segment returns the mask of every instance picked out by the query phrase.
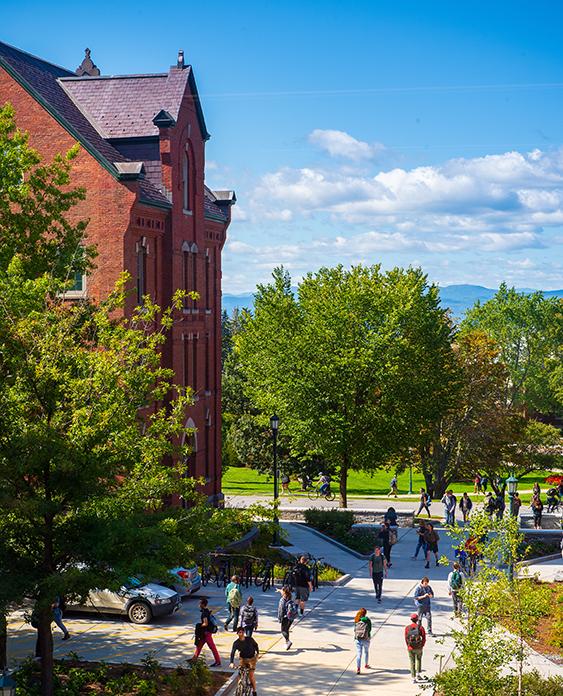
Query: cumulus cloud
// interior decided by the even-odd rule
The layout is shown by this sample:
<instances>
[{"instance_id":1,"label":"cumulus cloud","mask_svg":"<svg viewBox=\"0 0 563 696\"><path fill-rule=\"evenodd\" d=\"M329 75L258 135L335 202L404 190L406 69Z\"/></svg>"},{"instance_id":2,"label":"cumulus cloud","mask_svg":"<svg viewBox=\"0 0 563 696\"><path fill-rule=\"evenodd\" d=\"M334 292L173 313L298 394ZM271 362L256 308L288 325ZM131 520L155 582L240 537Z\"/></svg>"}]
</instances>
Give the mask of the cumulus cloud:
<instances>
[{"instance_id":1,"label":"cumulus cloud","mask_svg":"<svg viewBox=\"0 0 563 696\"><path fill-rule=\"evenodd\" d=\"M371 160L382 152L386 148L380 143L376 143L370 144L366 142L358 140L344 131L327 129L314 129L309 136L309 142L319 148L325 151L332 157L336 157L351 160L355 162L360 161Z\"/></svg>"},{"instance_id":2,"label":"cumulus cloud","mask_svg":"<svg viewBox=\"0 0 563 696\"><path fill-rule=\"evenodd\" d=\"M286 167L263 176L253 194L251 203L255 216L286 220L327 214L334 222L377 229L376 234L394 235L395 242L404 238L408 244L436 251L461 248L476 244L486 252L539 247L543 228L563 225L563 149L550 152L535 151L528 153L511 152L469 159L452 159L439 166L423 166L410 169L397 168L366 174L335 169L307 168L297 169ZM345 133L346 138L329 140L341 144L343 151L349 137L352 141L351 150L357 158L367 155L368 144L356 141ZM318 142L334 131L315 131Z\"/></svg>"}]
</instances>

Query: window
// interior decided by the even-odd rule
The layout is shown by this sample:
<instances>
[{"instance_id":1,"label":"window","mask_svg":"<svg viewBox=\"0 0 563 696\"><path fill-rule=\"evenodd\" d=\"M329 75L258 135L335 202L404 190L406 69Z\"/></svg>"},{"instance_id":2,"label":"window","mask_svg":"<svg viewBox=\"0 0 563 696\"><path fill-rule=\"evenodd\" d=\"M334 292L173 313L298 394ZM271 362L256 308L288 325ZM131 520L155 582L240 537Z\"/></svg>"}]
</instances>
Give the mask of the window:
<instances>
[{"instance_id":1,"label":"window","mask_svg":"<svg viewBox=\"0 0 563 696\"><path fill-rule=\"evenodd\" d=\"M197 292L198 288L197 265L197 256L198 248L195 243L184 242L182 246L183 280L183 288L187 293L192 292ZM185 309L192 308L197 309L197 301L187 297L184 305Z\"/></svg>"},{"instance_id":2,"label":"window","mask_svg":"<svg viewBox=\"0 0 563 696\"><path fill-rule=\"evenodd\" d=\"M137 301L140 306L143 302L143 298L147 293L146 281L147 271L147 240L144 236L137 244L136 250L137 252Z\"/></svg>"},{"instance_id":3,"label":"window","mask_svg":"<svg viewBox=\"0 0 563 696\"><path fill-rule=\"evenodd\" d=\"M210 261L209 250L208 248L204 251L206 252L205 257L205 308L208 312L210 309L210 299L209 295L210 289L210 281L209 277L210 269Z\"/></svg>"},{"instance_id":4,"label":"window","mask_svg":"<svg viewBox=\"0 0 563 696\"><path fill-rule=\"evenodd\" d=\"M182 178L183 208L184 212L191 212L191 187L190 164L189 152L186 150L183 155L182 166Z\"/></svg>"},{"instance_id":5,"label":"window","mask_svg":"<svg viewBox=\"0 0 563 696\"><path fill-rule=\"evenodd\" d=\"M87 297L86 276L84 273L76 271L72 277L73 282L69 289L60 294L65 299L82 299Z\"/></svg>"}]
</instances>

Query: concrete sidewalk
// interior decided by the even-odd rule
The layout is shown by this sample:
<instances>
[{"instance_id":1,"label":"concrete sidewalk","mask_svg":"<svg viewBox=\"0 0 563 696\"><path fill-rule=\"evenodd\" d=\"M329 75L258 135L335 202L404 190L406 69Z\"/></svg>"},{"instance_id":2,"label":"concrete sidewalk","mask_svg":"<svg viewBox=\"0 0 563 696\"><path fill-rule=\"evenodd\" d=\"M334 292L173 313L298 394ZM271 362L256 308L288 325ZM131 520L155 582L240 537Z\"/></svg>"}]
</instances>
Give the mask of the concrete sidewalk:
<instances>
[{"instance_id":1,"label":"concrete sidewalk","mask_svg":"<svg viewBox=\"0 0 563 696\"><path fill-rule=\"evenodd\" d=\"M453 646L450 633L453 626L451 601L447 593L447 575L450 569L433 564L426 570L422 561L411 559L416 543L416 535L413 529L400 529L399 543L393 547L389 577L384 581L382 605L376 603L367 563L321 538L300 523L282 522L295 549L307 551L350 574L353 578L344 586L331 588L312 595L304 617L294 623L291 636L294 646L287 652L282 638L273 644L259 662L257 675L260 696L278 696L298 693L303 696L323 695L368 694L380 687L396 696L429 693L411 681L404 637L404 627L415 607L412 597L415 587L422 576L427 574L435 594L432 611L435 637L428 637L423 658L423 673L430 677L438 671L441 657L446 668ZM353 617L360 607L366 607L373 624L370 658L371 669L357 676L353 632ZM541 673L563 675L563 669L531 650L528 667L538 669ZM440 529L440 553L454 559L446 532Z\"/></svg>"}]
</instances>

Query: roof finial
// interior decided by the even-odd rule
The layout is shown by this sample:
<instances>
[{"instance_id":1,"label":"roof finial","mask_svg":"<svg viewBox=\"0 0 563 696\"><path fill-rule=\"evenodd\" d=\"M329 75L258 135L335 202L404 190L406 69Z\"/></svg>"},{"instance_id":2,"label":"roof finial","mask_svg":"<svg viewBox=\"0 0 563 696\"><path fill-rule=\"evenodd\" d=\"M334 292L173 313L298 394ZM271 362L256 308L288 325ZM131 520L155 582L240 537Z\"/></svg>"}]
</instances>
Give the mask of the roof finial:
<instances>
[{"instance_id":1,"label":"roof finial","mask_svg":"<svg viewBox=\"0 0 563 696\"><path fill-rule=\"evenodd\" d=\"M184 61L184 52L181 48L178 52L177 63L177 68L182 70L185 66Z\"/></svg>"},{"instance_id":2,"label":"roof finial","mask_svg":"<svg viewBox=\"0 0 563 696\"><path fill-rule=\"evenodd\" d=\"M75 71L78 76L100 76L100 71L91 59L90 54L91 52L89 48L85 48L85 57L79 67Z\"/></svg>"}]
</instances>

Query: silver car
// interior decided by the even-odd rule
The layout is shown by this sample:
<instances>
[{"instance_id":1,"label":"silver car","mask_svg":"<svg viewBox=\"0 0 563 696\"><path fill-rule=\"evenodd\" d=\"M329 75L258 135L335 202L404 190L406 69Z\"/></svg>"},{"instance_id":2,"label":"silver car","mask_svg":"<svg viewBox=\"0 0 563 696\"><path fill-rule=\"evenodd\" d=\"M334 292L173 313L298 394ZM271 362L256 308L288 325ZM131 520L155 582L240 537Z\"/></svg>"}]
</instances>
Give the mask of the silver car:
<instances>
[{"instance_id":1,"label":"silver car","mask_svg":"<svg viewBox=\"0 0 563 696\"><path fill-rule=\"evenodd\" d=\"M153 583L144 584L136 578L131 578L129 582L116 591L108 590L92 590L82 604L68 602L65 610L98 613L109 613L127 616L132 623L139 624L149 623L153 618L174 613L179 609L181 601L178 593L166 587Z\"/></svg>"}]
</instances>

